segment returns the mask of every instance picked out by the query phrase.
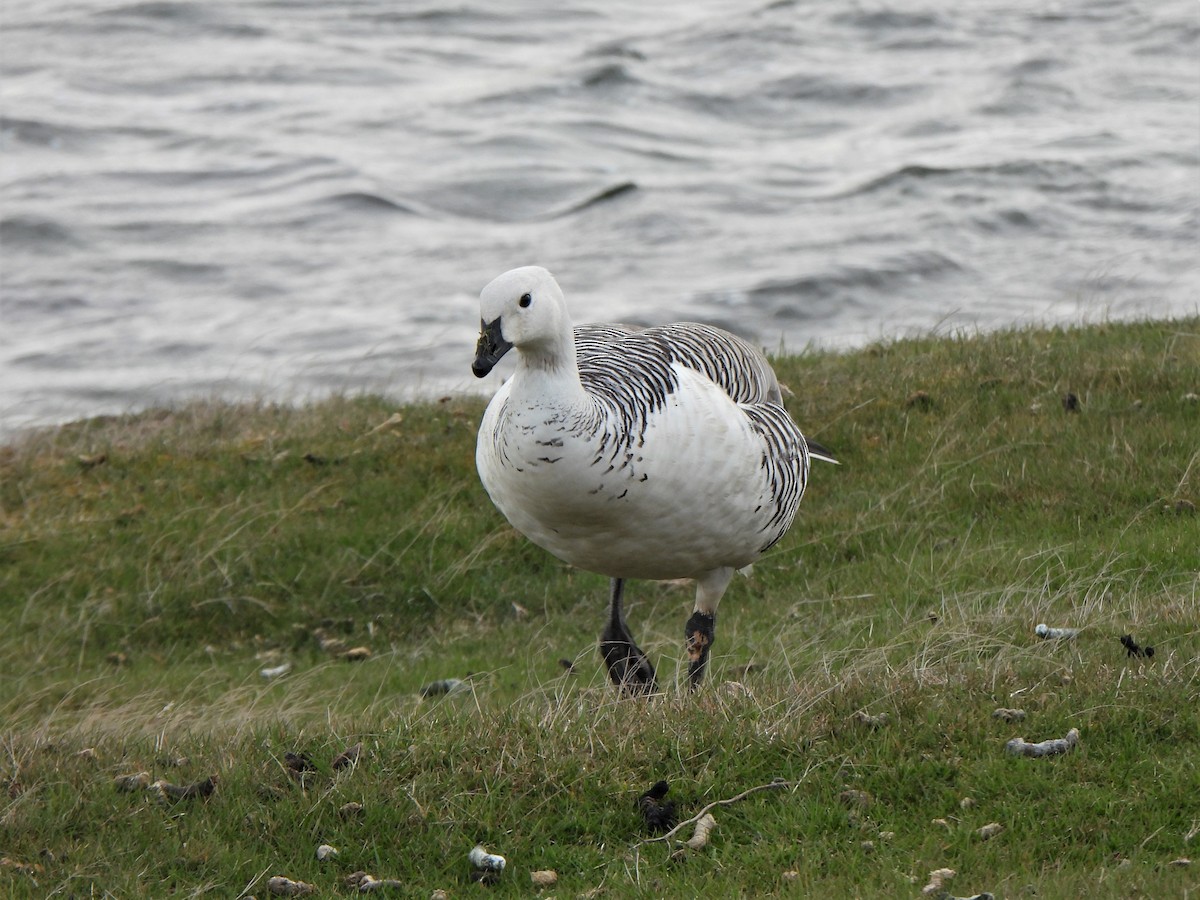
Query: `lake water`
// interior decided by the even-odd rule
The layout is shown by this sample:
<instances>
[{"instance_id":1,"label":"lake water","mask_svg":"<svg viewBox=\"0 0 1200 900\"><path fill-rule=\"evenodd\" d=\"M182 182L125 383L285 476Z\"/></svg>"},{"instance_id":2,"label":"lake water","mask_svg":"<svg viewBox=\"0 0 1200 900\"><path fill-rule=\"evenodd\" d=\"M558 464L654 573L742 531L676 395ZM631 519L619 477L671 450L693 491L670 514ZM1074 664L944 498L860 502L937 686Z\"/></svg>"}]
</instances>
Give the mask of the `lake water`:
<instances>
[{"instance_id":1,"label":"lake water","mask_svg":"<svg viewBox=\"0 0 1200 900\"><path fill-rule=\"evenodd\" d=\"M1200 17L1194 0L1005 0L857 2L527 2L439 4L384 0L146 0L0 0L3 51L0 87L0 416L4 428L207 397L303 400L336 391L383 390L399 398L495 387L470 378L481 286L513 265L541 263L557 274L577 319L651 323L687 319L723 325L773 349L853 345L895 334L1196 313L1200 294Z\"/></svg>"}]
</instances>

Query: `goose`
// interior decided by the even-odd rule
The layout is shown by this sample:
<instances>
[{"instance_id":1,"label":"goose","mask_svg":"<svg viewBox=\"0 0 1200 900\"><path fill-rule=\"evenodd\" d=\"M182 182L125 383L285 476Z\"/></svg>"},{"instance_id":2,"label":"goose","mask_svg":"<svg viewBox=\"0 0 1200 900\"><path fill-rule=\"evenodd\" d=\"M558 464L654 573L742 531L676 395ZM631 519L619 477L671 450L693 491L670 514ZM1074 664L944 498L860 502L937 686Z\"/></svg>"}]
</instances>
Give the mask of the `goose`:
<instances>
[{"instance_id":1,"label":"goose","mask_svg":"<svg viewBox=\"0 0 1200 900\"><path fill-rule=\"evenodd\" d=\"M493 503L517 531L567 564L610 577L609 617L600 637L600 653L612 682L627 693L657 693L655 669L634 639L623 614L624 583L629 579L695 579L696 599L684 631L690 688L695 690L702 681L714 640L716 609L735 572L750 565L782 538L792 522L809 476L810 458L836 462L832 452L806 439L783 407L779 383L766 357L748 342L717 328L692 322L640 329L611 323L573 326L561 288L547 269L528 265L499 275L481 290L481 330L472 371L483 379L510 348L517 351L516 373L499 387L486 409L478 433L476 460L480 480Z\"/></svg>"}]
</instances>

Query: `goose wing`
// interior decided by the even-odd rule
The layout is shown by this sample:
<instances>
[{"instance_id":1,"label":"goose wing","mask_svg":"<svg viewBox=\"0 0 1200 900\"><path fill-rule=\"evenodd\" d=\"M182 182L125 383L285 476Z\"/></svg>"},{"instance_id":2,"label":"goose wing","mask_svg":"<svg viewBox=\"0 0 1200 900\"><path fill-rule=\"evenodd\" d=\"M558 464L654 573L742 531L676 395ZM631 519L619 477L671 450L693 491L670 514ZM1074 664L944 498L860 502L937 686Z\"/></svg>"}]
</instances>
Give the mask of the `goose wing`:
<instances>
[{"instance_id":1,"label":"goose wing","mask_svg":"<svg viewBox=\"0 0 1200 900\"><path fill-rule=\"evenodd\" d=\"M776 376L764 354L751 344L726 331L699 323L678 323L644 329L618 324L592 324L575 327L575 336L581 374L588 373L611 362L617 344L624 345L618 353L625 354L636 347L641 360L650 355L658 356L664 364L678 363L703 374L720 387L737 403L752 404L767 402L782 404L782 396Z\"/></svg>"}]
</instances>

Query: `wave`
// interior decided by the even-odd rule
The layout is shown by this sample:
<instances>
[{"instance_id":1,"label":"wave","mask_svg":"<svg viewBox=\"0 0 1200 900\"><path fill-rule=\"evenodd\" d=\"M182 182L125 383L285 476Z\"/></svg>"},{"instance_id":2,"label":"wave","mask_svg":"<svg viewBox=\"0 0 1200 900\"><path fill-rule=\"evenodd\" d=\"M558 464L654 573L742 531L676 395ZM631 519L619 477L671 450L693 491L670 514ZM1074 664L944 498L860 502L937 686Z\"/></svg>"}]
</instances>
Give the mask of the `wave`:
<instances>
[{"instance_id":1,"label":"wave","mask_svg":"<svg viewBox=\"0 0 1200 900\"><path fill-rule=\"evenodd\" d=\"M833 198L852 197L870 194L895 187L903 187L915 182L942 177L964 171L959 169L934 167L920 164L906 164L896 169L870 179L855 187L834 193Z\"/></svg>"},{"instance_id":2,"label":"wave","mask_svg":"<svg viewBox=\"0 0 1200 900\"><path fill-rule=\"evenodd\" d=\"M867 11L857 10L852 12L838 13L831 17L832 22L874 32L904 29L929 29L944 30L949 28L950 24L946 18L934 12L910 12L895 10L881 10Z\"/></svg>"},{"instance_id":3,"label":"wave","mask_svg":"<svg viewBox=\"0 0 1200 900\"><path fill-rule=\"evenodd\" d=\"M547 214L544 218L560 218L607 202L625 194L637 190L638 186L633 181L625 181L602 189L593 194L552 213Z\"/></svg>"},{"instance_id":4,"label":"wave","mask_svg":"<svg viewBox=\"0 0 1200 900\"><path fill-rule=\"evenodd\" d=\"M94 131L38 120L7 117L0 117L0 138L4 143L13 142L39 148L62 149L76 149L92 140L96 136Z\"/></svg>"},{"instance_id":5,"label":"wave","mask_svg":"<svg viewBox=\"0 0 1200 900\"><path fill-rule=\"evenodd\" d=\"M868 293L891 294L910 289L914 282L926 282L965 272L965 267L943 253L927 250L908 253L885 260L877 265L843 265L821 272L789 279L768 280L745 291L750 304L759 309L766 309L775 318L798 319L823 319L835 314L844 307L876 307L878 303L866 301L862 295Z\"/></svg>"},{"instance_id":6,"label":"wave","mask_svg":"<svg viewBox=\"0 0 1200 900\"><path fill-rule=\"evenodd\" d=\"M365 191L347 191L328 196L318 201L318 205L333 207L342 211L358 214L389 214L422 215L421 211L409 204L388 198L376 193Z\"/></svg>"},{"instance_id":7,"label":"wave","mask_svg":"<svg viewBox=\"0 0 1200 900\"><path fill-rule=\"evenodd\" d=\"M836 199L867 195L883 191L909 192L926 183L933 184L949 183L956 187L968 182L983 184L1011 183L1013 187L1055 192L1063 192L1081 190L1103 190L1108 186L1105 181L1085 167L1061 160L1023 160L986 165L954 167L940 167L921 164L907 164L868 180L854 187L833 193L829 199Z\"/></svg>"},{"instance_id":8,"label":"wave","mask_svg":"<svg viewBox=\"0 0 1200 900\"><path fill-rule=\"evenodd\" d=\"M574 179L547 177L532 180L529 173L502 171L489 177L444 184L423 194L419 201L427 205L431 215L441 214L482 221L519 223L549 221L569 216L609 202L638 189L636 182L626 180L589 190Z\"/></svg>"},{"instance_id":9,"label":"wave","mask_svg":"<svg viewBox=\"0 0 1200 900\"><path fill-rule=\"evenodd\" d=\"M1047 230L1046 215L1036 217L1026 210L1009 206L1003 208L990 210L972 217L970 221L976 230L987 233L998 234L1010 234L1022 232L1043 232Z\"/></svg>"},{"instance_id":10,"label":"wave","mask_svg":"<svg viewBox=\"0 0 1200 900\"><path fill-rule=\"evenodd\" d=\"M95 11L91 17L93 22L110 23L114 25L131 24L156 28L161 25L172 26L177 25L187 29L190 36L194 36L197 32L206 32L228 37L260 38L268 34L267 30L242 22L227 22L215 17L209 4L160 0L145 0L138 2Z\"/></svg>"},{"instance_id":11,"label":"wave","mask_svg":"<svg viewBox=\"0 0 1200 900\"><path fill-rule=\"evenodd\" d=\"M593 60L580 68L566 73L556 72L547 80L540 80L535 83L523 84L497 92L488 90L472 102L482 116L492 116L499 107L524 110L550 107L568 98L579 95L592 95L646 84L625 62L610 61L597 64Z\"/></svg>"},{"instance_id":12,"label":"wave","mask_svg":"<svg viewBox=\"0 0 1200 900\"><path fill-rule=\"evenodd\" d=\"M617 40L607 42L587 50L584 55L588 57L604 57L630 59L638 61L646 61L647 57L644 53L622 41Z\"/></svg>"},{"instance_id":13,"label":"wave","mask_svg":"<svg viewBox=\"0 0 1200 900\"><path fill-rule=\"evenodd\" d=\"M912 84L883 84L871 82L849 81L813 74L800 74L769 82L763 85L754 93L768 98L792 101L797 100L841 106L881 106L893 104L902 99L926 92L928 87Z\"/></svg>"},{"instance_id":14,"label":"wave","mask_svg":"<svg viewBox=\"0 0 1200 900\"><path fill-rule=\"evenodd\" d=\"M129 266L143 271L150 275L174 282L212 282L226 277L227 272L224 266L208 263L193 263L171 259L138 259L127 262Z\"/></svg>"},{"instance_id":15,"label":"wave","mask_svg":"<svg viewBox=\"0 0 1200 900\"><path fill-rule=\"evenodd\" d=\"M279 202L255 211L259 224L269 222L272 227L285 227L291 229L328 228L333 220L342 223L364 222L406 217L439 218L438 212L407 200L400 201L369 190L346 190L317 196L280 198Z\"/></svg>"},{"instance_id":16,"label":"wave","mask_svg":"<svg viewBox=\"0 0 1200 900\"><path fill-rule=\"evenodd\" d=\"M593 88L620 87L641 83L640 79L633 75L626 65L616 62L611 62L600 66L584 75L581 81L584 87Z\"/></svg>"},{"instance_id":17,"label":"wave","mask_svg":"<svg viewBox=\"0 0 1200 900\"><path fill-rule=\"evenodd\" d=\"M41 253L54 253L68 247L82 246L84 242L80 239L67 227L50 219L34 216L16 215L0 219L0 244L10 248L15 247Z\"/></svg>"},{"instance_id":18,"label":"wave","mask_svg":"<svg viewBox=\"0 0 1200 900\"><path fill-rule=\"evenodd\" d=\"M460 27L466 24L488 25L503 21L504 17L498 13L470 7L461 6L453 8L432 7L414 10L390 9L379 11L370 11L363 14L362 18L367 21L379 24L405 24L420 23L440 25L446 24Z\"/></svg>"}]
</instances>

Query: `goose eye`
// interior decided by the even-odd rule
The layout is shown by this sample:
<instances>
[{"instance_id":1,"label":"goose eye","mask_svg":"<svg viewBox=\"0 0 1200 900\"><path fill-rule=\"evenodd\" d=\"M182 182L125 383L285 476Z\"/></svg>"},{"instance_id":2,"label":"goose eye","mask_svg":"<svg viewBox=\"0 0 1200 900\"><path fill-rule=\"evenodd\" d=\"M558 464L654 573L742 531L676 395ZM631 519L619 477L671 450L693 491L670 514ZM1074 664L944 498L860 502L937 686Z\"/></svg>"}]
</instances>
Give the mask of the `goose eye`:
<instances>
[{"instance_id":1,"label":"goose eye","mask_svg":"<svg viewBox=\"0 0 1200 900\"><path fill-rule=\"evenodd\" d=\"M532 301L531 293L524 293L519 299L519 307L526 308L530 306Z\"/></svg>"}]
</instances>

